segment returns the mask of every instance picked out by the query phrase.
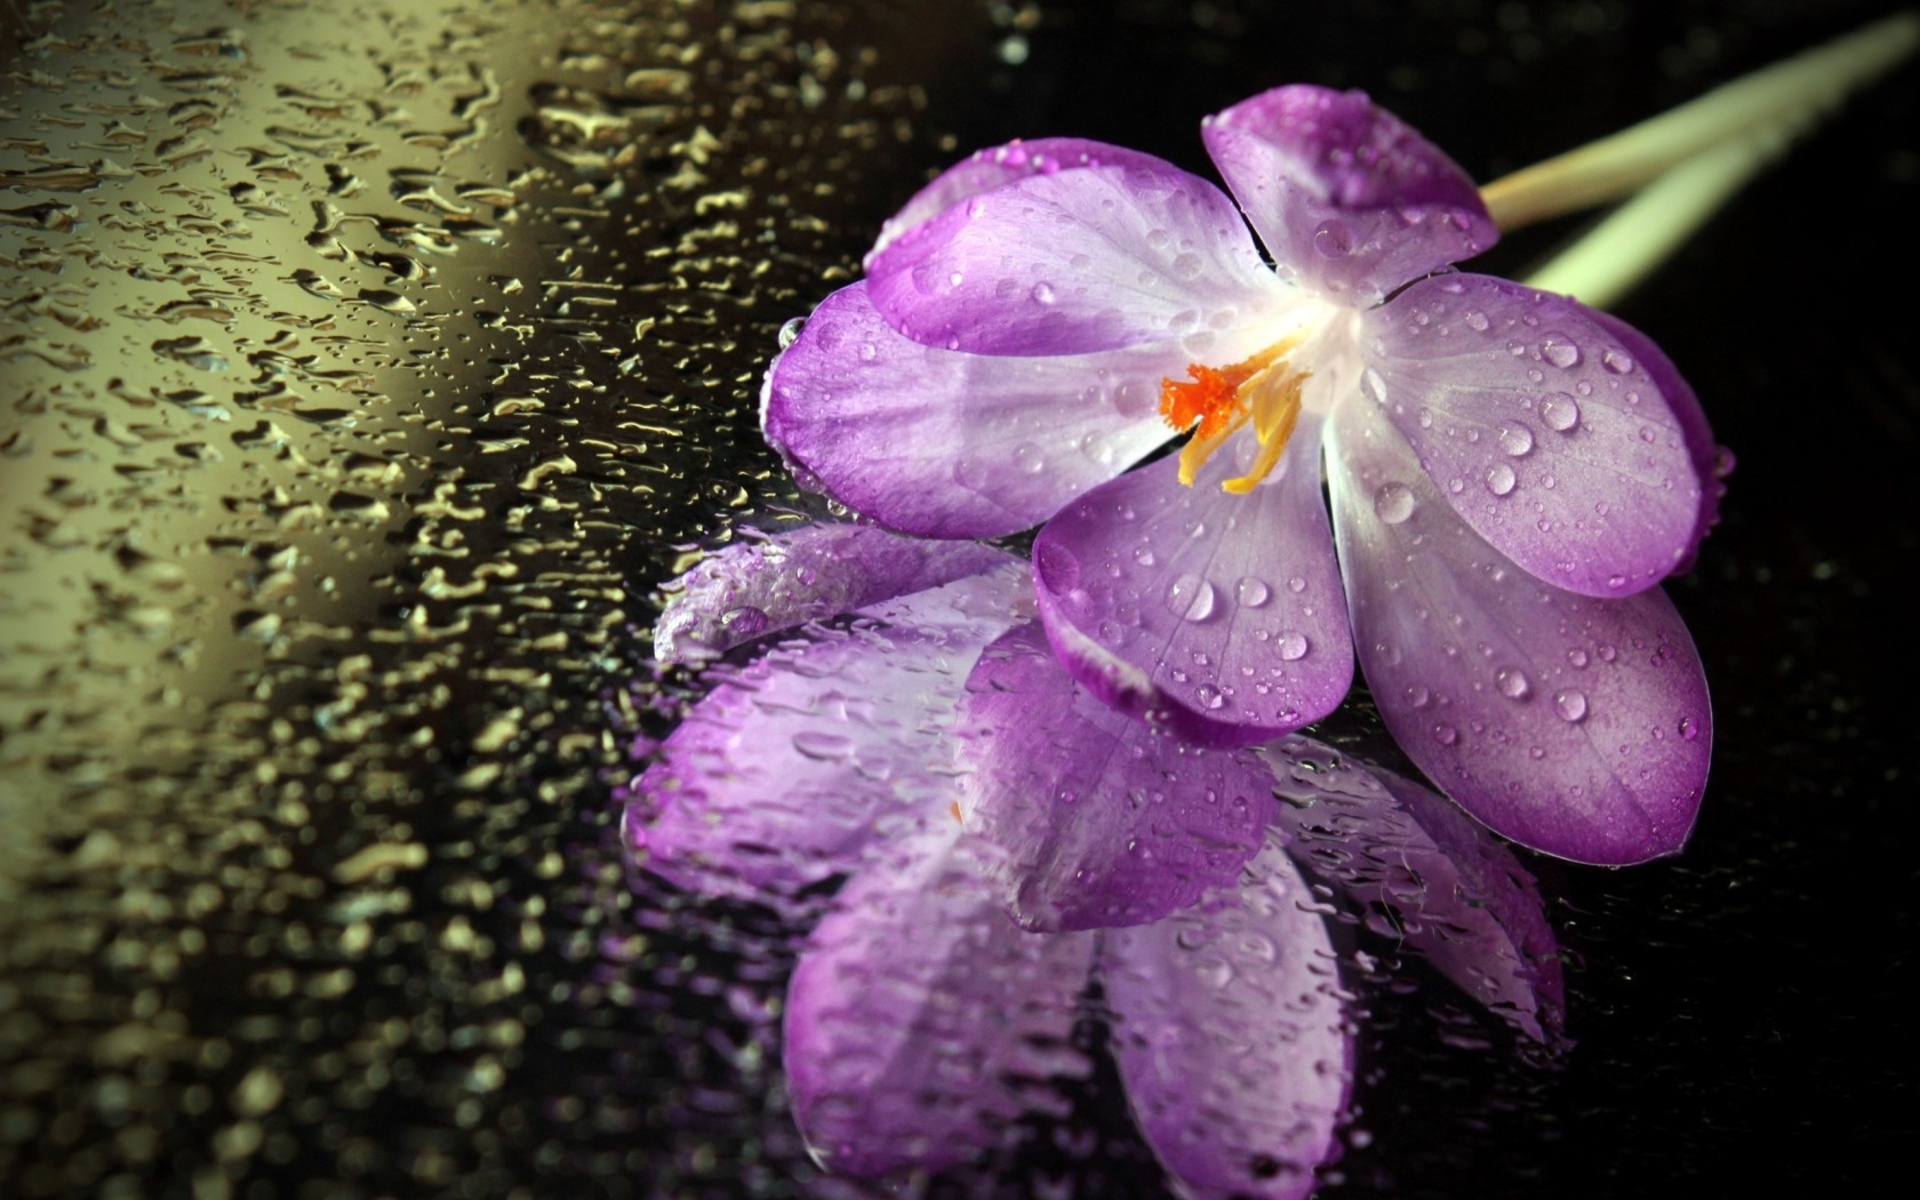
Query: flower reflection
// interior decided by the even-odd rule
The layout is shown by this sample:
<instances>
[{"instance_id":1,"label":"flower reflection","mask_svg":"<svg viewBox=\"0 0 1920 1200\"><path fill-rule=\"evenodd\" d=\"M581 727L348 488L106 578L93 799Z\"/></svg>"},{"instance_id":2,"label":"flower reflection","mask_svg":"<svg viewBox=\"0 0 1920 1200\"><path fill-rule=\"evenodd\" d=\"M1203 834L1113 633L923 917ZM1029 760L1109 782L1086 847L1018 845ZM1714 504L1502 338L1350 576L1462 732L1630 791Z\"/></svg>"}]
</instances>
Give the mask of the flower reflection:
<instances>
[{"instance_id":1,"label":"flower reflection","mask_svg":"<svg viewBox=\"0 0 1920 1200\"><path fill-rule=\"evenodd\" d=\"M1447 268L1491 244L1497 233L1471 181L1442 152L1361 95L1295 85L1259 95L1208 120L1204 140L1235 198L1155 157L1104 144L1056 138L986 150L934 181L884 230L865 279L827 298L771 368L764 393L764 432L798 470L863 515L902 532L942 537L994 536L1042 523L1033 556L1038 613L1063 664L1104 701L1210 746L1256 745L1326 716L1349 691L1355 651L1385 720L1407 753L1452 797L1504 835L1579 862L1631 863L1678 850L1690 831L1707 775L1710 713L1703 672L1684 625L1655 585L1689 559L1715 516L1714 444L1694 394L1660 351L1638 331L1565 297ZM1178 455L1127 470L1178 432L1191 435ZM1248 221L1276 263L1265 267ZM1333 520L1321 498L1323 455Z\"/></svg>"},{"instance_id":2,"label":"flower reflection","mask_svg":"<svg viewBox=\"0 0 1920 1200\"><path fill-rule=\"evenodd\" d=\"M900 538L871 528L829 525L730 548L689 573L660 623L656 646L664 661L695 661L806 623L796 635L709 673L716 680L627 791L626 839L646 868L695 893L759 900L818 921L787 993L784 1060L797 1122L828 1168L868 1177L954 1165L1004 1141L1024 1114L1064 1112L1060 1082L1086 1076L1094 1065L1076 1024L1102 1018L1138 1129L1187 1196L1304 1196L1333 1155L1353 1084L1355 1022L1342 983L1334 898L1375 914L1458 986L1534 1040L1557 1044L1563 999L1556 947L1529 876L1483 829L1427 790L1294 735L1257 751L1200 748L1114 712L1072 681L1034 623L1024 564L998 551Z\"/></svg>"}]
</instances>

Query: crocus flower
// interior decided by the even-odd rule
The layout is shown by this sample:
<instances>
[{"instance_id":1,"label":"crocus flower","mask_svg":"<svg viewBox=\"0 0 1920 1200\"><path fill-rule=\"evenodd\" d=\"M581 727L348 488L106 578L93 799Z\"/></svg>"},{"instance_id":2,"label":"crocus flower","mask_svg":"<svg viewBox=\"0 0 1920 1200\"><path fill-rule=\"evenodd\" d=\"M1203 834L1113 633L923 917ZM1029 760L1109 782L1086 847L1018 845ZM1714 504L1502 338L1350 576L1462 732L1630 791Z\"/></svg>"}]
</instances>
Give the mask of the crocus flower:
<instances>
[{"instance_id":1,"label":"crocus flower","mask_svg":"<svg viewBox=\"0 0 1920 1200\"><path fill-rule=\"evenodd\" d=\"M1689 833L1708 771L1710 714L1702 668L1682 621L1654 585L1688 560L1715 514L1714 446L1696 399L1666 357L1638 331L1566 298L1448 268L1497 236L1470 179L1437 149L1361 95L1295 85L1257 96L1208 120L1202 134L1240 209L1213 185L1143 153L1070 138L1015 143L975 155L928 185L883 231L863 279L823 301L768 373L763 430L799 474L871 520L900 532L942 538L999 536L1042 523L1032 553L1039 614L1051 644L1075 678L1109 704L1215 747L1260 744L1334 710L1349 689L1355 652L1386 723L1409 755L1453 798L1501 834L1554 854L1595 863L1629 863L1676 850ZM1179 433L1189 437L1179 452L1128 470Z\"/></svg>"},{"instance_id":2,"label":"crocus flower","mask_svg":"<svg viewBox=\"0 0 1920 1200\"><path fill-rule=\"evenodd\" d=\"M1061 1110L1057 1080L1084 1076L1092 1066L1071 1036L1089 978L1100 981L1120 1075L1141 1132L1185 1196L1303 1197L1330 1156L1353 1083L1353 1023L1345 1012L1324 894L1381 912L1447 976L1533 1039L1557 1041L1563 993L1554 942L1530 879L1488 833L1426 790L1296 737L1255 751L1196 748L1115 712L1086 693L1058 665L1032 621L1028 574L1012 556L845 527L819 527L729 548L692 572L660 621L656 645L669 661L696 661L752 638L853 610L854 620L816 626L734 668L691 710L629 790L624 832L645 867L692 891L819 908L823 882L849 875L800 956L785 1006L785 1066L797 1123L828 1168L871 1177L954 1165L1000 1142L1021 1113ZM1310 891L1302 865L1333 892Z\"/></svg>"}]
</instances>

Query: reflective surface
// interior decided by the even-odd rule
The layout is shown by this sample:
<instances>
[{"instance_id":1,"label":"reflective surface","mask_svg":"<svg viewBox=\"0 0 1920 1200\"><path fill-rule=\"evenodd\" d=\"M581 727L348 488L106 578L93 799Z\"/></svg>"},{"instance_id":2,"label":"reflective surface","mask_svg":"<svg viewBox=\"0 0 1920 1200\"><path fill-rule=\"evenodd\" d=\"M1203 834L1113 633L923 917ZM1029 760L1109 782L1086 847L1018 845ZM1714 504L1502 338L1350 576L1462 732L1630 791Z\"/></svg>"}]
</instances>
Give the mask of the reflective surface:
<instances>
[{"instance_id":1,"label":"reflective surface","mask_svg":"<svg viewBox=\"0 0 1920 1200\"><path fill-rule=\"evenodd\" d=\"M661 732L685 680L644 683L653 587L697 549L797 502L753 431L759 377L779 326L847 277L876 225L940 160L1016 134L1073 133L1126 142L1203 171L1197 116L1291 78L1367 88L1485 178L1600 134L1888 9L1871 3L1414 3L1304 14L1285 4L678 3L26 5L7 9L0 105L0 773L0 1175L13 1195L830 1194L786 1120L773 1031L795 935L756 908L693 903L627 869L608 828L632 738ZM1847 1179L1888 1155L1906 1082L1914 869L1908 858L1914 528L1906 495L1920 412L1908 316L1866 298L1915 271L1914 71L1863 97L1696 241L1622 315L1656 336L1689 375L1740 461L1724 524L1676 595L1707 659L1723 732L1702 826L1685 858L1625 873L1544 867L1573 961L1569 1060L1531 1067L1437 988L1369 986L1361 1104L1338 1175L1356 1193L1623 1194L1675 1176ZM936 1194L1160 1194L1099 1075L1022 1149L929 1185ZM1534 231L1489 257L1489 270L1519 271L1567 228Z\"/></svg>"}]
</instances>

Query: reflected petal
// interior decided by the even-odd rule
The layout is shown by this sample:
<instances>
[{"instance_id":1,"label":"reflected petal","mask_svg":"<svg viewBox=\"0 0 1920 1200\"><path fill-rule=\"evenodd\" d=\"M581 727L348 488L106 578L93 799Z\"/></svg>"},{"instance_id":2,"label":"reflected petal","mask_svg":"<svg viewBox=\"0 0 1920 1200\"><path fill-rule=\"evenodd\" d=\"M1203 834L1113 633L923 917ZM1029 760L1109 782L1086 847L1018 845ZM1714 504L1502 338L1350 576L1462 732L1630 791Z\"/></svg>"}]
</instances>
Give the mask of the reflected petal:
<instances>
[{"instance_id":1,"label":"reflected petal","mask_svg":"<svg viewBox=\"0 0 1920 1200\"><path fill-rule=\"evenodd\" d=\"M1391 933L1401 937L1471 997L1536 1040L1554 1046L1562 1041L1565 1010L1564 976L1555 939L1534 880L1510 850L1451 803L1415 783L1371 765L1360 765L1309 739L1296 736L1260 749L1275 772L1281 801L1277 823L1295 860L1363 905L1384 907L1393 913Z\"/></svg>"},{"instance_id":2,"label":"reflected petal","mask_svg":"<svg viewBox=\"0 0 1920 1200\"><path fill-rule=\"evenodd\" d=\"M1005 552L970 542L948 542L901 537L876 528L849 524L810 525L728 545L699 563L669 586L668 600L653 629L655 656L662 663L693 663L767 634L854 611L911 593L931 589L1012 561Z\"/></svg>"},{"instance_id":3,"label":"reflected petal","mask_svg":"<svg viewBox=\"0 0 1920 1200\"><path fill-rule=\"evenodd\" d=\"M1056 661L1037 625L1014 629L983 654L969 679L960 724L963 806L968 826L1002 851L995 871L1014 916L1032 929L1079 929L1144 923L1191 903L1208 888L1231 881L1258 847L1274 809L1268 768L1248 752L1203 751L1111 709L1079 687Z\"/></svg>"},{"instance_id":4,"label":"reflected petal","mask_svg":"<svg viewBox=\"0 0 1920 1200\"><path fill-rule=\"evenodd\" d=\"M954 804L958 797L949 732L966 675L981 650L1019 618L1027 587L1024 568L1014 564L876 608L876 623L775 649L730 677L694 706L631 788L623 821L627 840L646 867L692 892L749 898L796 891L853 868L874 843L898 837Z\"/></svg>"},{"instance_id":5,"label":"reflected petal","mask_svg":"<svg viewBox=\"0 0 1920 1200\"><path fill-rule=\"evenodd\" d=\"M1105 932L1099 961L1114 1019L1113 1044L1137 1124L1185 1196L1200 1198L1296 1198L1312 1193L1315 1169L1336 1153L1335 1132L1353 1083L1353 1044L1342 1013L1333 949L1306 886L1274 836L1238 883L1155 925Z\"/></svg>"},{"instance_id":6,"label":"reflected petal","mask_svg":"<svg viewBox=\"0 0 1920 1200\"><path fill-rule=\"evenodd\" d=\"M790 983L785 1029L785 1066L796 1120L814 1152L828 1169L870 1176L908 1169L930 1170L961 1162L994 1143L1007 1124L1025 1112L1062 1111L1052 1077L1084 1075L1090 1065L1070 1041L1078 996L1085 984L1093 950L1091 934L1037 935L1011 923L981 868L974 842L945 820L854 877L815 934Z\"/></svg>"}]
</instances>

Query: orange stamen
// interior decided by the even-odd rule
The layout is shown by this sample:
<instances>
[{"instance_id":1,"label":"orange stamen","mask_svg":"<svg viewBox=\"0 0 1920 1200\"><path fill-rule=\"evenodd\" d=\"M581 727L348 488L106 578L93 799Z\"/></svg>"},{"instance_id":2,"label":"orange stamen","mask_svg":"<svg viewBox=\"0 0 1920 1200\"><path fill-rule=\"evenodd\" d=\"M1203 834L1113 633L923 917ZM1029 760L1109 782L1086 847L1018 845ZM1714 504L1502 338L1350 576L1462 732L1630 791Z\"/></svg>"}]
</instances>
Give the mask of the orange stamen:
<instances>
[{"instance_id":1,"label":"orange stamen","mask_svg":"<svg viewBox=\"0 0 1920 1200\"><path fill-rule=\"evenodd\" d=\"M1298 345L1298 339L1286 339L1238 363L1218 368L1197 363L1187 366L1190 382L1162 378L1159 411L1171 428L1193 433L1180 455L1179 481L1191 487L1199 468L1238 430L1252 419L1262 449L1248 475L1223 483L1224 489L1243 494L1267 476L1278 462L1298 417L1304 374L1289 372L1277 379L1269 371Z\"/></svg>"},{"instance_id":2,"label":"orange stamen","mask_svg":"<svg viewBox=\"0 0 1920 1200\"><path fill-rule=\"evenodd\" d=\"M1178 432L1193 429L1198 439L1211 439L1248 413L1238 394L1247 381L1271 364L1281 351L1281 347L1272 347L1241 362L1218 369L1197 363L1187 367L1190 383L1163 377L1160 392L1160 412L1169 425Z\"/></svg>"}]
</instances>

